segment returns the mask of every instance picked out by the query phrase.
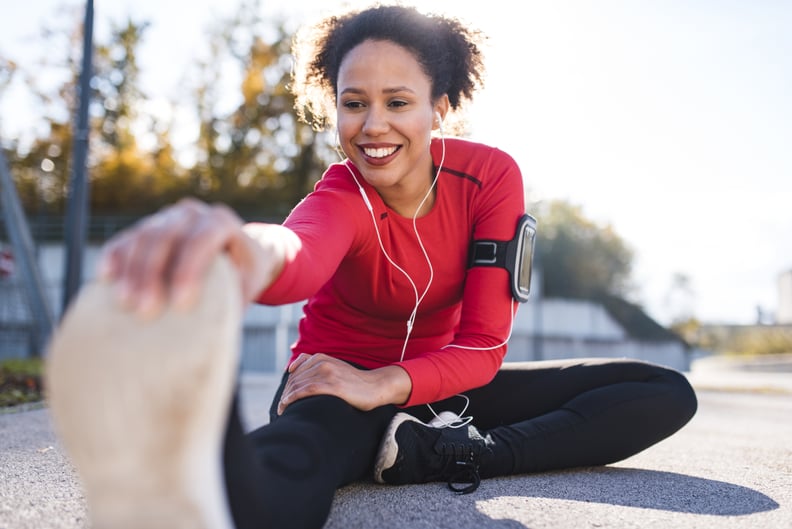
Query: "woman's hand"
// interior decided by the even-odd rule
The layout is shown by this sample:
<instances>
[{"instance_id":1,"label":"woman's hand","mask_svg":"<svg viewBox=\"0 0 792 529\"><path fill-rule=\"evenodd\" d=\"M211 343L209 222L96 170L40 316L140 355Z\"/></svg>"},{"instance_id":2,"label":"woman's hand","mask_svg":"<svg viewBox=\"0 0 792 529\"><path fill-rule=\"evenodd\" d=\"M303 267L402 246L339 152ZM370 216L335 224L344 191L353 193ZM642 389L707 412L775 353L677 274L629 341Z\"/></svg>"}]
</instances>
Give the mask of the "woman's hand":
<instances>
[{"instance_id":1,"label":"woman's hand","mask_svg":"<svg viewBox=\"0 0 792 529\"><path fill-rule=\"evenodd\" d=\"M189 307L196 299L203 275L216 255L225 251L237 269L240 277L242 295L245 302L250 302L277 277L283 266L292 233L281 226L271 225L244 225L241 219L228 207L221 205L209 205L193 199L185 199L148 217L111 239L104 247L98 270L101 279L117 284L120 301L128 308L148 317L156 316L169 302L178 307Z\"/></svg>"},{"instance_id":2,"label":"woman's hand","mask_svg":"<svg viewBox=\"0 0 792 529\"><path fill-rule=\"evenodd\" d=\"M345 362L324 354L301 354L289 367L289 377L278 405L278 415L282 413L287 406L300 399L316 395L330 395L337 396L356 408L367 411L386 404L403 404L409 397L412 386L411 379L405 370L397 366L388 366L372 370L364 370L356 368Z\"/></svg>"}]
</instances>

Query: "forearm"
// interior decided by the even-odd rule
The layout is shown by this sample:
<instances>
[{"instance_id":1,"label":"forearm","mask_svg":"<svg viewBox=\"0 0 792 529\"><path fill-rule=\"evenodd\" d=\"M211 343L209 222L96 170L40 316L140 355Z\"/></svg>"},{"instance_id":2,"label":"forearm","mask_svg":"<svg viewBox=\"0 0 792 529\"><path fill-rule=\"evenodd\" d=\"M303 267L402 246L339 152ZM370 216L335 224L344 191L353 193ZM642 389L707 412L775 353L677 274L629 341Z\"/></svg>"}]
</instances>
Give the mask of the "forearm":
<instances>
[{"instance_id":1,"label":"forearm","mask_svg":"<svg viewBox=\"0 0 792 529\"><path fill-rule=\"evenodd\" d=\"M393 365L375 369L370 372L377 377L377 383L375 387L381 388L376 397L377 406L390 404L401 405L408 401L412 390L412 381L408 373L402 367Z\"/></svg>"},{"instance_id":2,"label":"forearm","mask_svg":"<svg viewBox=\"0 0 792 529\"><path fill-rule=\"evenodd\" d=\"M501 366L505 352L505 345L491 350L476 350L449 348L428 353L420 357L405 361L399 364L415 383L407 401L403 403L406 407L438 401L483 385L489 382Z\"/></svg>"},{"instance_id":3,"label":"forearm","mask_svg":"<svg viewBox=\"0 0 792 529\"><path fill-rule=\"evenodd\" d=\"M252 293L254 297L248 301L253 300L279 277L287 262L292 259L299 250L301 243L297 235L291 230L281 225L260 223L249 223L244 225L243 231L255 245L255 250L266 258L261 259L262 269L255 271L264 279L260 282L264 287Z\"/></svg>"}]
</instances>

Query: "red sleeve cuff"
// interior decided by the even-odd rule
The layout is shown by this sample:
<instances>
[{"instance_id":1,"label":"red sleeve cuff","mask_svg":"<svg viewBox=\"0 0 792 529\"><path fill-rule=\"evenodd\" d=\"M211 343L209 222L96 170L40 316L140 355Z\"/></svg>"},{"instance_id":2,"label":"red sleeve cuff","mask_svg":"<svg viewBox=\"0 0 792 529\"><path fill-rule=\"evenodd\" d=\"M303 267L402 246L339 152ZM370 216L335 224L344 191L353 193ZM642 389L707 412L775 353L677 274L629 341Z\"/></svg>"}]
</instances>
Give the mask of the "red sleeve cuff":
<instances>
[{"instance_id":1,"label":"red sleeve cuff","mask_svg":"<svg viewBox=\"0 0 792 529\"><path fill-rule=\"evenodd\" d=\"M418 358L407 360L396 364L405 370L408 374L412 382L412 390L408 399L405 403L400 406L405 408L412 406L434 402L441 400L439 390L443 387L442 382L442 374L438 368L432 360L427 358Z\"/></svg>"}]
</instances>

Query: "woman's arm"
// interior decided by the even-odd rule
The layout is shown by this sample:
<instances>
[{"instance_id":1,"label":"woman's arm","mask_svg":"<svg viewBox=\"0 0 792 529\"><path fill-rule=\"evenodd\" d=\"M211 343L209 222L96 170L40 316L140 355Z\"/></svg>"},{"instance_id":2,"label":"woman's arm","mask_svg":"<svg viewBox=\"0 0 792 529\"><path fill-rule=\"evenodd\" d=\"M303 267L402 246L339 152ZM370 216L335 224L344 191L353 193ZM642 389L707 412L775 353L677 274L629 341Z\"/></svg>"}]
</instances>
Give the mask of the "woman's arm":
<instances>
[{"instance_id":1,"label":"woman's arm","mask_svg":"<svg viewBox=\"0 0 792 529\"><path fill-rule=\"evenodd\" d=\"M365 234L370 227L370 221L357 193L339 186L338 179L332 177L337 168L331 167L313 191L295 207L284 222L283 226L291 231L297 239L295 250L288 255L283 272L273 284L259 294L255 301L263 304L277 305L297 302L311 297L332 277L341 262L350 252L357 251L361 240L367 241Z\"/></svg>"},{"instance_id":2,"label":"woman's arm","mask_svg":"<svg viewBox=\"0 0 792 529\"><path fill-rule=\"evenodd\" d=\"M300 399L316 395L332 395L340 398L360 410L367 411L386 404L402 404L406 402L412 389L411 379L405 370L395 365L369 370L359 369L343 361L324 354L302 354L288 368L290 374L278 406L278 414L282 413L287 406Z\"/></svg>"},{"instance_id":3,"label":"woman's arm","mask_svg":"<svg viewBox=\"0 0 792 529\"><path fill-rule=\"evenodd\" d=\"M238 270L243 298L247 304L278 277L289 255L293 253L299 242L291 230L275 225L245 226L240 218L228 207L221 205L210 205L191 199L185 199L150 216L112 238L105 246L99 264L100 279L117 284L119 298L124 306L146 317L154 317L169 303L184 307L189 306L196 300L202 277L217 253L226 252Z\"/></svg>"}]
</instances>

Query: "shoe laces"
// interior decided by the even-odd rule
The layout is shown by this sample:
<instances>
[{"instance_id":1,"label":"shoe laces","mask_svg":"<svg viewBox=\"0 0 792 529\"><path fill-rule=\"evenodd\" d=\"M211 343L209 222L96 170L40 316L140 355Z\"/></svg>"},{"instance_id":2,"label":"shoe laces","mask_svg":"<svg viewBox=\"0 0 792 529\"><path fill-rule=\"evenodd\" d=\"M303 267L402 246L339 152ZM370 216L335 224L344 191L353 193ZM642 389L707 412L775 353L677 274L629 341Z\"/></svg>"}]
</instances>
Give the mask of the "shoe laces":
<instances>
[{"instance_id":1,"label":"shoe laces","mask_svg":"<svg viewBox=\"0 0 792 529\"><path fill-rule=\"evenodd\" d=\"M478 460L482 449L481 445L474 443L446 442L439 446L441 455L446 458L445 473L448 477L447 484L450 490L460 495L474 492L480 486L479 464Z\"/></svg>"}]
</instances>

